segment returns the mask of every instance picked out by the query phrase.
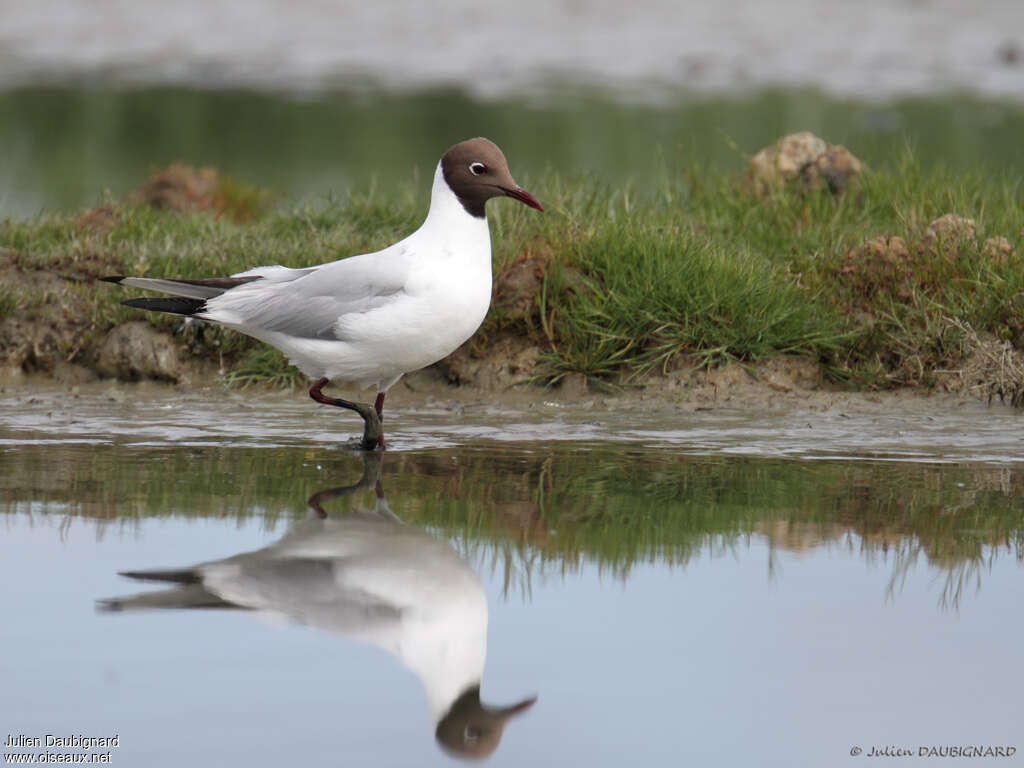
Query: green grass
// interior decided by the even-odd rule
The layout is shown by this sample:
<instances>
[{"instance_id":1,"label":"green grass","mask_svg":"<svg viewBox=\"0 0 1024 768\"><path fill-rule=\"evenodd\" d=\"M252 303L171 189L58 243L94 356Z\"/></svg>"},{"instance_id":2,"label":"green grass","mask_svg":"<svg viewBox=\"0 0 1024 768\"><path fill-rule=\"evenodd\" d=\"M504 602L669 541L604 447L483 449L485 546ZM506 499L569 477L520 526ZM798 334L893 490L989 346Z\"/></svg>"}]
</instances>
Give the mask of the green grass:
<instances>
[{"instance_id":1,"label":"green grass","mask_svg":"<svg viewBox=\"0 0 1024 768\"><path fill-rule=\"evenodd\" d=\"M293 366L289 365L283 354L275 348L264 345L249 352L233 370L226 373L224 380L228 386L242 388L254 384L264 384L283 389L292 389L305 380L304 375Z\"/></svg>"},{"instance_id":2,"label":"green grass","mask_svg":"<svg viewBox=\"0 0 1024 768\"><path fill-rule=\"evenodd\" d=\"M0 319L13 315L19 307L18 297L10 291L4 289L0 289Z\"/></svg>"},{"instance_id":3,"label":"green grass","mask_svg":"<svg viewBox=\"0 0 1024 768\"><path fill-rule=\"evenodd\" d=\"M704 365L730 360L755 361L781 354L808 354L818 356L839 345L845 333L836 317L821 317L815 299L788 282L782 270L746 248L731 253L702 236L671 226L628 221L568 248L566 256L590 278L583 290L567 290L563 273L553 272L542 293L539 311L552 340L548 363L558 372L578 371L594 378L609 378L621 371L645 372L653 368L667 369L680 355L688 354Z\"/></svg>"},{"instance_id":4,"label":"green grass","mask_svg":"<svg viewBox=\"0 0 1024 768\"><path fill-rule=\"evenodd\" d=\"M755 198L736 177L693 169L683 178L662 181L654 194L638 198L631 189L613 193L585 184L546 180L546 203L554 213L539 223L515 209L501 220L499 258L550 250L553 264L538 300L536 327L521 328L546 343L553 377L575 370L598 379L672 365L680 354L707 365L732 360L751 362L786 354L810 355L821 361L834 378L872 387L929 384L929 372L957 363L963 350L944 318L963 319L976 329L1024 346L1024 265L1021 232L1024 192L1016 180L922 170L909 155L894 170L867 173L859 187L837 200L824 193L804 194L797 188L780 188L765 199ZM868 258L849 262L848 252L882 235L900 236L910 253L893 275ZM976 220L977 238L929 246L926 236L928 222L948 212ZM1016 254L1001 262L983 252L986 237L1007 237ZM582 276L566 280L567 268Z\"/></svg>"},{"instance_id":5,"label":"green grass","mask_svg":"<svg viewBox=\"0 0 1024 768\"><path fill-rule=\"evenodd\" d=\"M783 355L809 356L820 361L835 380L868 387L930 384L936 370L956 364L963 355L962 341L945 318L964 320L977 330L1024 347L1024 245L1021 238L1024 191L1014 178L923 169L909 156L892 169L871 171L843 198L780 187L765 198L755 197L735 176L692 167L686 174L610 190L590 178L567 179L554 174L520 180L546 205L544 215L502 199L489 204L496 275L501 279L515 264L532 263L542 278L531 290L529 311L513 314L497 300L477 339L480 345L509 334L527 337L544 350L543 378L553 382L574 371L610 384L682 364L750 363ZM279 207L247 223L205 214L179 215L123 206L112 230L91 233L76 225L76 213L0 222L0 258L29 277L20 307L54 306L86 327L96 341L113 325L141 316L117 303L132 293L90 281L105 274L223 275L261 264L309 265L383 247L415 229L426 211L427 193L423 179L413 179L396 199L373 190L345 200L330 199L296 208ZM296 379L281 357L238 333L208 327L181 335L193 355L225 361L235 385L263 380L290 387ZM933 244L925 237L929 221L948 212L976 220L977 238ZM906 244L906 257L848 257L850 251L879 236L899 236ZM1007 237L1015 253L997 260L984 253L984 240L993 236ZM30 278L38 270L54 271L70 280L64 291ZM154 326L182 334L180 319L147 315ZM0 309L9 314L19 310L6 299Z\"/></svg>"}]
</instances>

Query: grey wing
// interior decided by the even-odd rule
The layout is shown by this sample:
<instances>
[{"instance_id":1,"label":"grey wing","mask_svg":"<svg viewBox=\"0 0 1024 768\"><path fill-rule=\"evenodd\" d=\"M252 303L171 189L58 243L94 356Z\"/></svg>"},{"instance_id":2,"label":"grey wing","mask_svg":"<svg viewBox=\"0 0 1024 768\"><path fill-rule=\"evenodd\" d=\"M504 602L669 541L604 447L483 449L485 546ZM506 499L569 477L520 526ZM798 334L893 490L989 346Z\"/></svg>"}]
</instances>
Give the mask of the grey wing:
<instances>
[{"instance_id":1,"label":"grey wing","mask_svg":"<svg viewBox=\"0 0 1024 768\"><path fill-rule=\"evenodd\" d=\"M400 608L362 590L345 587L343 574L344 563L332 560L290 558L275 560L254 558L249 560L240 559L230 568L220 569L214 564L204 574L203 585L211 593L234 604L253 609L274 611L301 623L326 629L351 630L398 621L403 613Z\"/></svg>"},{"instance_id":2,"label":"grey wing","mask_svg":"<svg viewBox=\"0 0 1024 768\"><path fill-rule=\"evenodd\" d=\"M248 283L207 301L205 310L197 315L206 319L251 329L271 331L302 338L338 338L334 330L340 318L349 314L366 312L386 305L402 296L409 265L404 246L398 245L377 253L355 256L312 269L295 279L280 283L271 278Z\"/></svg>"}]
</instances>

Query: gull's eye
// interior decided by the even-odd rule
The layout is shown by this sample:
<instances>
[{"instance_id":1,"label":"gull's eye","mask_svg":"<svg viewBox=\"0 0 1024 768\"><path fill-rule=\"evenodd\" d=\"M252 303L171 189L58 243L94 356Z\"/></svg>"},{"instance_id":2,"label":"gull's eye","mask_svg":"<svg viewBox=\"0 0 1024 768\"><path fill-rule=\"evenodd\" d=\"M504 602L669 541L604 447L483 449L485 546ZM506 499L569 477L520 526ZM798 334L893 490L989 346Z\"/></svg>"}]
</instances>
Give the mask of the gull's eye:
<instances>
[{"instance_id":1,"label":"gull's eye","mask_svg":"<svg viewBox=\"0 0 1024 768\"><path fill-rule=\"evenodd\" d=\"M479 162L473 162L468 166L472 174L478 176L483 174L487 171L487 167L483 163Z\"/></svg>"}]
</instances>

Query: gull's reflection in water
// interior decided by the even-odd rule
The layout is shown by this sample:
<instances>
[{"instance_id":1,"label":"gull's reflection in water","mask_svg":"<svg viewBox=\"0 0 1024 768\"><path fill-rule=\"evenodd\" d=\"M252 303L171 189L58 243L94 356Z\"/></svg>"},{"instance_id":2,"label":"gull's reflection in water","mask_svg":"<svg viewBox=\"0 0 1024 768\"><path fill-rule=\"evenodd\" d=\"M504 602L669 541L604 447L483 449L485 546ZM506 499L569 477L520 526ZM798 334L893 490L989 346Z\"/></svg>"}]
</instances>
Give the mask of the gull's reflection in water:
<instances>
[{"instance_id":1,"label":"gull's reflection in water","mask_svg":"<svg viewBox=\"0 0 1024 768\"><path fill-rule=\"evenodd\" d=\"M287 619L380 647L395 656L421 679L437 740L449 755L482 758L496 750L508 719L532 706L535 696L503 708L482 704L479 690L485 665L488 610L485 593L477 574L451 546L418 527L407 525L391 511L382 489L379 454L367 454L364 459L364 475L356 485L316 493L309 501L311 517L294 525L283 538L266 548L183 569L124 572L130 578L175 584L169 589L99 601L105 610L244 608ZM330 499L371 488L377 490L375 508L331 518L322 506Z\"/></svg>"}]
</instances>

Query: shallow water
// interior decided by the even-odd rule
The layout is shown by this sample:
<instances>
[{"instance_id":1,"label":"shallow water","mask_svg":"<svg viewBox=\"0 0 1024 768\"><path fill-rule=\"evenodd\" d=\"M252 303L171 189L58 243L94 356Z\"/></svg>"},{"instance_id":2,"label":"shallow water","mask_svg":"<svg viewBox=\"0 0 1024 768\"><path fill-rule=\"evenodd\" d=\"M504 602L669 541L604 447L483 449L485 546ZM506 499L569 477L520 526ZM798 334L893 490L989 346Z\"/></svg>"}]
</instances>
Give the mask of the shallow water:
<instances>
[{"instance_id":1,"label":"shallow water","mask_svg":"<svg viewBox=\"0 0 1024 768\"><path fill-rule=\"evenodd\" d=\"M0 592L7 621L0 625L0 720L13 735L119 735L110 763L148 766L246 764L448 765L452 749L491 751L488 764L836 765L858 748L964 745L1019 747L1020 638L1024 548L1020 416L1009 409L939 400L886 418L880 409L779 409L764 414L637 409L633 415L543 402L528 406L438 403L395 408L390 450L368 462L334 445L352 424L328 422L298 396L114 389L63 400L54 393L5 395L0 406ZM445 719L451 699L476 680L484 705L521 707L506 720L463 697L455 715ZM138 581L117 572L187 569L190 583ZM5 755L82 749L7 748Z\"/></svg>"}]
</instances>

